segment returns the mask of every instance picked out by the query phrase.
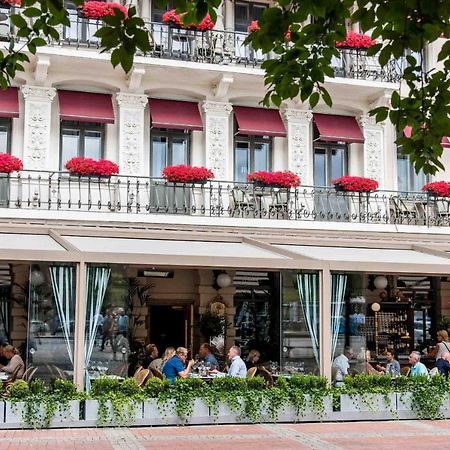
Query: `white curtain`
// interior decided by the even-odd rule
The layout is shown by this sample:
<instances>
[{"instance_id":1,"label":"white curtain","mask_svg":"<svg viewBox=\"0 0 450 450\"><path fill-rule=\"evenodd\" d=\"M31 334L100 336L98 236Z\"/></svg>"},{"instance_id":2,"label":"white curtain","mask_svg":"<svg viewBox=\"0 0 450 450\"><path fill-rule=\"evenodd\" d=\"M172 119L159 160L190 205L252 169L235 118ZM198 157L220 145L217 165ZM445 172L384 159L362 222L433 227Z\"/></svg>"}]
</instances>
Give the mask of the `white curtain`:
<instances>
[{"instance_id":1,"label":"white curtain","mask_svg":"<svg viewBox=\"0 0 450 450\"><path fill-rule=\"evenodd\" d=\"M319 366L319 328L320 324L319 309L319 298L318 273L303 273L301 274L297 274L297 282L300 302L304 315L307 328L311 338L312 348L316 362Z\"/></svg>"},{"instance_id":2,"label":"white curtain","mask_svg":"<svg viewBox=\"0 0 450 450\"><path fill-rule=\"evenodd\" d=\"M85 364L85 378L86 388L90 389L90 378L88 372L88 368L95 343L99 321L99 316L108 284L111 272L111 268L103 267L87 266L86 287L87 285L86 292L87 297L86 304L86 320L88 325L86 330L85 339L85 350L84 354Z\"/></svg>"},{"instance_id":3,"label":"white curtain","mask_svg":"<svg viewBox=\"0 0 450 450\"><path fill-rule=\"evenodd\" d=\"M75 310L74 306L75 296L75 289L74 285L75 269L73 266L52 266L49 268L51 279L53 292L55 300L58 316L64 336L65 341L69 358L73 365L73 353L71 339L71 326L74 322L74 316Z\"/></svg>"},{"instance_id":4,"label":"white curtain","mask_svg":"<svg viewBox=\"0 0 450 450\"><path fill-rule=\"evenodd\" d=\"M332 360L334 357L338 340L341 321L344 305L344 299L348 276L343 274L332 274L332 287L331 310L331 340L332 350L331 354Z\"/></svg>"}]
</instances>

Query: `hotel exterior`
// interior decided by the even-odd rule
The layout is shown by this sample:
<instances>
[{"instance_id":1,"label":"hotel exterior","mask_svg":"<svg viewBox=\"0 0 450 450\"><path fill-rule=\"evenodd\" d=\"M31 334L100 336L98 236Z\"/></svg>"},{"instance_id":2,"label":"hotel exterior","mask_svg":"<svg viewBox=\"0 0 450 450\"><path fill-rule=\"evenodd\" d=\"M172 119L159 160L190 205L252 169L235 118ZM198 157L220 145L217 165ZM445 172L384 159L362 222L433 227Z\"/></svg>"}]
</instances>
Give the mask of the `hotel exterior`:
<instances>
[{"instance_id":1,"label":"hotel exterior","mask_svg":"<svg viewBox=\"0 0 450 450\"><path fill-rule=\"evenodd\" d=\"M348 344L357 352L393 347L401 354L426 347L438 326L438 318L449 314L450 286L449 201L420 192L425 182L446 179L446 172L438 173L432 180L416 172L395 143L396 131L389 122L377 123L368 114L374 107L386 105L393 91L399 89L403 60L393 61L383 69L363 51L343 48L333 64L335 77L324 82L334 101L332 109L320 104L313 110L298 101L285 102L279 110L260 107L264 92L263 54L244 44L250 22L258 18L268 3L224 0L214 29L206 32L173 28L162 21L163 12L144 0L135 5L147 24L152 47L148 56L138 56L129 75L112 67L107 54L99 54L99 40L93 35L101 24L82 17L71 8L71 27L61 29L61 41L40 49L9 89L0 93L0 151L21 158L24 169L0 176L0 330L2 339L21 349L26 363L38 368L37 377L48 378L61 373L85 387L93 365L124 376L134 352L133 342L158 344L161 353L167 345L188 347L194 355L202 339L201 316L211 308L228 319L224 345L239 344L245 353L256 347L266 361L331 378L331 360ZM119 174L108 177L73 176L66 171L65 162L77 156L112 160L120 166ZM164 167L180 164L206 167L216 176L205 183L171 183L161 177ZM247 181L247 174L258 171L292 171L301 178L301 186L293 188L261 187ZM379 189L371 193L339 192L330 181L343 175L366 176L379 182ZM107 316L120 324L120 317L126 316L125 342L119 343L104 330ZM8 19L11 9L2 7L1 37L15 32ZM434 66L439 42L427 49L426 64ZM444 149L443 164L450 165L450 152ZM373 303L382 305L374 315Z\"/></svg>"}]
</instances>

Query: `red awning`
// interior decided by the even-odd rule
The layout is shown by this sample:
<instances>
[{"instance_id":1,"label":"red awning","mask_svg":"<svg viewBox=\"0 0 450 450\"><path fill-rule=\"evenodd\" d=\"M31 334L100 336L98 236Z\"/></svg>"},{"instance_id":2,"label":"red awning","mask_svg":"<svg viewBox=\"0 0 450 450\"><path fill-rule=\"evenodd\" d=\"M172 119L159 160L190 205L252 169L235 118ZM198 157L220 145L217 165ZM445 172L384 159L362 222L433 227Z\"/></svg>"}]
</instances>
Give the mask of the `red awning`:
<instances>
[{"instance_id":1,"label":"red awning","mask_svg":"<svg viewBox=\"0 0 450 450\"><path fill-rule=\"evenodd\" d=\"M278 110L237 106L233 107L238 126L238 134L244 134L258 136L286 137L286 130L281 118Z\"/></svg>"},{"instance_id":2,"label":"red awning","mask_svg":"<svg viewBox=\"0 0 450 450\"><path fill-rule=\"evenodd\" d=\"M114 124L114 113L111 96L110 94L103 94L84 92L61 90L58 93L60 109L60 120L67 120L87 122L107 123Z\"/></svg>"},{"instance_id":3,"label":"red awning","mask_svg":"<svg viewBox=\"0 0 450 450\"><path fill-rule=\"evenodd\" d=\"M443 148L450 148L450 138L445 136L442 139L441 144ZM410 138L412 134L412 127L410 126L406 126L403 131L404 136L408 138Z\"/></svg>"},{"instance_id":4,"label":"red awning","mask_svg":"<svg viewBox=\"0 0 450 450\"><path fill-rule=\"evenodd\" d=\"M18 88L11 87L5 90L0 90L0 117L11 117L15 118L19 117Z\"/></svg>"},{"instance_id":5,"label":"red awning","mask_svg":"<svg viewBox=\"0 0 450 450\"><path fill-rule=\"evenodd\" d=\"M179 129L199 131L203 131L203 125L198 106L198 103L192 102L169 100L157 99L150 98L149 100L150 112L152 127L174 129Z\"/></svg>"},{"instance_id":6,"label":"red awning","mask_svg":"<svg viewBox=\"0 0 450 450\"><path fill-rule=\"evenodd\" d=\"M314 113L313 119L319 133L319 140L329 142L364 143L364 136L355 118L350 116L319 114Z\"/></svg>"}]
</instances>

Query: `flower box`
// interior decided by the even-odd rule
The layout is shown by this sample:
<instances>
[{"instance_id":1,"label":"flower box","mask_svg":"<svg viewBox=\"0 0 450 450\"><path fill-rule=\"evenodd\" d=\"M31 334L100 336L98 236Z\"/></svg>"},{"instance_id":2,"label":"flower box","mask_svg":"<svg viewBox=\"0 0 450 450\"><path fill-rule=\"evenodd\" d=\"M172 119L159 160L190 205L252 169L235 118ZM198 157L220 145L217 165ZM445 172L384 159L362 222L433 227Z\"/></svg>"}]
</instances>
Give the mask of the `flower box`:
<instances>
[{"instance_id":1,"label":"flower box","mask_svg":"<svg viewBox=\"0 0 450 450\"><path fill-rule=\"evenodd\" d=\"M23 165L22 161L18 158L14 156L7 153L0 153L0 173L7 173L7 174L15 171L19 171L23 169Z\"/></svg>"},{"instance_id":2,"label":"flower box","mask_svg":"<svg viewBox=\"0 0 450 450\"><path fill-rule=\"evenodd\" d=\"M433 182L426 184L422 187L422 191L426 192L431 195L437 197L450 197L450 182L444 181L439 181L437 182Z\"/></svg>"},{"instance_id":3,"label":"flower box","mask_svg":"<svg viewBox=\"0 0 450 450\"><path fill-rule=\"evenodd\" d=\"M397 401L397 405L398 417L401 419L416 419L418 418L413 406L413 394L410 392L406 392L402 393L396 393ZM449 419L450 415L450 395L446 393L446 396L440 409L441 416Z\"/></svg>"},{"instance_id":4,"label":"flower box","mask_svg":"<svg viewBox=\"0 0 450 450\"><path fill-rule=\"evenodd\" d=\"M79 422L80 418L80 402L77 400L68 401L69 405L67 409L64 408L56 410L50 423L50 427L67 427L75 422ZM25 403L21 402L14 403L7 401L5 402L4 417L5 423L11 426L16 426L22 428L31 426L24 423L24 419ZM38 420L43 424L45 416L45 410L43 405L40 405L38 411Z\"/></svg>"},{"instance_id":5,"label":"flower box","mask_svg":"<svg viewBox=\"0 0 450 450\"><path fill-rule=\"evenodd\" d=\"M245 407L243 398L238 398L240 406L238 411L234 411L228 404L223 402L219 402L216 408L213 408L211 412L212 416L212 422L219 424L244 423L251 423L251 421L243 416L244 407Z\"/></svg>"},{"instance_id":6,"label":"flower box","mask_svg":"<svg viewBox=\"0 0 450 450\"><path fill-rule=\"evenodd\" d=\"M334 44L339 48L352 49L362 49L366 50L377 43L377 41L373 39L369 36L362 33L356 33L351 31L347 33L346 38L342 41L338 41Z\"/></svg>"},{"instance_id":7,"label":"flower box","mask_svg":"<svg viewBox=\"0 0 450 450\"><path fill-rule=\"evenodd\" d=\"M268 187L291 188L300 186L301 182L300 178L294 173L290 171L278 171L274 172L260 171L255 172L251 173L247 176L247 181L254 183L255 186L264 187Z\"/></svg>"},{"instance_id":8,"label":"flower box","mask_svg":"<svg viewBox=\"0 0 450 450\"><path fill-rule=\"evenodd\" d=\"M119 10L123 15L124 19L128 18L128 9L124 6L119 3L114 2L92 1L86 1L82 7L79 10L80 15L85 18L90 19L100 19L106 16L115 16L115 10Z\"/></svg>"},{"instance_id":9,"label":"flower box","mask_svg":"<svg viewBox=\"0 0 450 450\"><path fill-rule=\"evenodd\" d=\"M131 416L123 422L115 417L111 401L109 400L105 402L106 416L104 423L102 423L101 414L99 410L100 405L98 400L85 400L85 417L86 425L97 426L111 426L136 425L141 418L142 420L143 410L143 404L139 402L134 403L132 407Z\"/></svg>"},{"instance_id":10,"label":"flower box","mask_svg":"<svg viewBox=\"0 0 450 450\"><path fill-rule=\"evenodd\" d=\"M369 193L377 190L379 185L377 181L372 179L363 177L355 176L344 176L339 178L338 178L331 181L337 191L356 192L365 193Z\"/></svg>"},{"instance_id":11,"label":"flower box","mask_svg":"<svg viewBox=\"0 0 450 450\"><path fill-rule=\"evenodd\" d=\"M204 184L210 179L214 178L214 173L209 169L205 167L196 167L188 165L180 164L181 165L168 166L163 169L162 175L168 182L187 184L187 183L198 184Z\"/></svg>"},{"instance_id":12,"label":"flower box","mask_svg":"<svg viewBox=\"0 0 450 450\"><path fill-rule=\"evenodd\" d=\"M91 158L79 157L74 157L66 162L65 167L72 176L80 176L78 177L87 176L108 177L116 174L119 172L119 166L115 163L111 161L107 160L95 160Z\"/></svg>"},{"instance_id":13,"label":"flower box","mask_svg":"<svg viewBox=\"0 0 450 450\"><path fill-rule=\"evenodd\" d=\"M143 402L143 416L142 425L174 425L178 424L179 420L175 410L175 401L170 401L163 405L159 405L156 399L149 399Z\"/></svg>"},{"instance_id":14,"label":"flower box","mask_svg":"<svg viewBox=\"0 0 450 450\"><path fill-rule=\"evenodd\" d=\"M168 25L174 28L183 29L194 30L203 32L214 29L215 24L210 17L208 13L199 24L194 24L186 25L182 22L182 18L183 14L176 14L176 8L168 11L163 14L162 19L163 23Z\"/></svg>"}]
</instances>

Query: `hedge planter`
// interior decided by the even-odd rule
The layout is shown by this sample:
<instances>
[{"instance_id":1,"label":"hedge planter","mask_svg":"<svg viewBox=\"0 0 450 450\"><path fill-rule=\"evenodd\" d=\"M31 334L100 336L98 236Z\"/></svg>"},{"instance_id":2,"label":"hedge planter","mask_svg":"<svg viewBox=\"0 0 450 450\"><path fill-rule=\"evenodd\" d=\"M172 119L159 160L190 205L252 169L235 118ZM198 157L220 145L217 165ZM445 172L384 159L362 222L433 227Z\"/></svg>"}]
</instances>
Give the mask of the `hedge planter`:
<instances>
[{"instance_id":1,"label":"hedge planter","mask_svg":"<svg viewBox=\"0 0 450 450\"><path fill-rule=\"evenodd\" d=\"M396 403L397 399L395 394L358 394L352 395L342 394L340 397L340 413L337 414L341 420L350 420L393 419L397 418Z\"/></svg>"},{"instance_id":2,"label":"hedge planter","mask_svg":"<svg viewBox=\"0 0 450 450\"><path fill-rule=\"evenodd\" d=\"M413 395L410 391L405 393L397 393L397 406L398 414L400 419L418 419L417 407L413 406ZM442 405L439 410L441 418L450 418L450 398L449 394L446 394L444 399ZM420 417L423 418L428 418L426 417Z\"/></svg>"},{"instance_id":3,"label":"hedge planter","mask_svg":"<svg viewBox=\"0 0 450 450\"><path fill-rule=\"evenodd\" d=\"M104 411L100 411L100 403L96 400L86 400L85 405L85 415L86 425L101 426L128 426L135 425L143 418L143 404L140 402L133 403L130 411L126 405L120 410L119 415L115 414L113 406L110 400L106 401L104 407Z\"/></svg>"},{"instance_id":4,"label":"hedge planter","mask_svg":"<svg viewBox=\"0 0 450 450\"><path fill-rule=\"evenodd\" d=\"M250 423L251 421L244 416L244 412L245 408L244 400L240 398L239 400L239 406L236 411L232 408L225 402L219 402L217 406L211 409L211 413L213 422L218 424L239 423Z\"/></svg>"},{"instance_id":5,"label":"hedge planter","mask_svg":"<svg viewBox=\"0 0 450 450\"><path fill-rule=\"evenodd\" d=\"M69 403L68 408L64 408L61 404L56 410L50 422L50 427L69 427L80 420L80 402L76 400L67 402ZM4 416L5 414L5 423L11 426L15 426L23 428L33 427L33 424L26 424L26 416L25 403L23 402L12 403L7 401L5 404ZM44 405L39 405L36 416L34 420L38 423L34 423L34 427L44 427L45 415L46 413Z\"/></svg>"}]
</instances>

